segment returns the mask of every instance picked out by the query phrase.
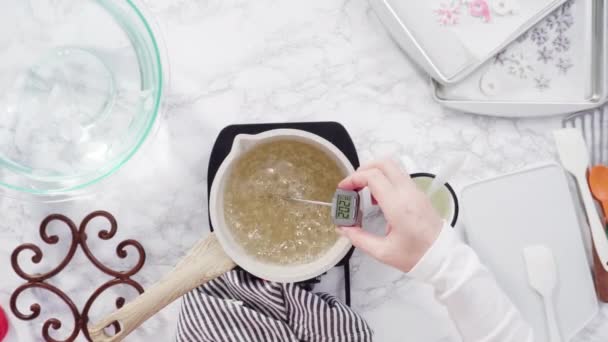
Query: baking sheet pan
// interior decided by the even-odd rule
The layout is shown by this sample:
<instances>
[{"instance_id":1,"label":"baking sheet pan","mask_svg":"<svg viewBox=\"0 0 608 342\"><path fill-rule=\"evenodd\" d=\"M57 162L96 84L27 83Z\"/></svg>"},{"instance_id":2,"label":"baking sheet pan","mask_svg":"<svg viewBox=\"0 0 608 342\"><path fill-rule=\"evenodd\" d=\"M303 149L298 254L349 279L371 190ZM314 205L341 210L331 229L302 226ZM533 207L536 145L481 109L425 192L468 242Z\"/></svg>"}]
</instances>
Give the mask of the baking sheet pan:
<instances>
[{"instance_id":1,"label":"baking sheet pan","mask_svg":"<svg viewBox=\"0 0 608 342\"><path fill-rule=\"evenodd\" d=\"M519 38L464 80L457 84L443 85L431 80L435 99L444 106L466 112L495 116L518 117L555 115L591 109L602 105L607 99L607 84L606 67L608 62L606 45L607 20L606 7L603 0L570 0Z\"/></svg>"},{"instance_id":2,"label":"baking sheet pan","mask_svg":"<svg viewBox=\"0 0 608 342\"><path fill-rule=\"evenodd\" d=\"M559 6L566 0L432 0L418 1L396 0L370 0L371 5L394 38L410 57L440 83L448 84L460 81Z\"/></svg>"}]
</instances>

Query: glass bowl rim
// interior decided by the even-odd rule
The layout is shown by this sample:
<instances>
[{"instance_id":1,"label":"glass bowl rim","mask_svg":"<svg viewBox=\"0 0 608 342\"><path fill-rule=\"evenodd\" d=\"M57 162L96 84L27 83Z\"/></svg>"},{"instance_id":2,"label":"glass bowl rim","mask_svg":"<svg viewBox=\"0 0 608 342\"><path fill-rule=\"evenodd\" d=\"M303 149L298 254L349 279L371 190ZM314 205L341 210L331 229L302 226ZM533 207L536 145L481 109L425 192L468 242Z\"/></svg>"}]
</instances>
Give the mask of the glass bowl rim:
<instances>
[{"instance_id":1,"label":"glass bowl rim","mask_svg":"<svg viewBox=\"0 0 608 342\"><path fill-rule=\"evenodd\" d=\"M103 167L93 171L89 175L94 174L91 178L81 182L77 181L87 175L78 175L64 178L72 180L79 183L77 184L64 187L57 187L53 189L37 189L8 183L0 179L0 185L7 189L33 195L60 195L81 190L97 183L116 172L128 162L135 154L139 150L150 134L161 109L162 97L164 89L163 59L157 35L152 25L146 17L144 13L143 6L136 4L138 0L123 0L143 26L144 30L141 32L149 39L151 44L148 47L152 57L154 71L158 77L155 87L154 96L154 105L146 119L146 123L142 125L142 131L136 143L126 150L126 152L107 168ZM106 0L92 0L98 3L102 2L106 2Z\"/></svg>"}]
</instances>

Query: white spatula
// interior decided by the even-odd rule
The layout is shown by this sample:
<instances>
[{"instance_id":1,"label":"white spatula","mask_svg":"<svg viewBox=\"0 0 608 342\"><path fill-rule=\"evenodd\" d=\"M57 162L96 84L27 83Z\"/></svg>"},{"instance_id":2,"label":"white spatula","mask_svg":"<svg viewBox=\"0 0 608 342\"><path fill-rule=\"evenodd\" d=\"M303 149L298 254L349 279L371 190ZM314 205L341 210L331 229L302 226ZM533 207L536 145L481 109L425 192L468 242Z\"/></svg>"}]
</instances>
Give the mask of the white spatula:
<instances>
[{"instance_id":1,"label":"white spatula","mask_svg":"<svg viewBox=\"0 0 608 342\"><path fill-rule=\"evenodd\" d=\"M531 287L537 291L544 300L545 311L550 342L561 342L562 340L558 325L555 309L554 298L553 294L557 283L557 273L555 261L552 251L544 245L537 245L524 248L523 253L529 280Z\"/></svg>"},{"instance_id":2,"label":"white spatula","mask_svg":"<svg viewBox=\"0 0 608 342\"><path fill-rule=\"evenodd\" d=\"M594 246L604 269L608 272L608 239L593 200L587 181L587 170L589 166L589 155L588 150L581 132L578 129L570 128L554 131L554 136L561 163L576 179L582 200L584 205L591 231Z\"/></svg>"},{"instance_id":3,"label":"white spatula","mask_svg":"<svg viewBox=\"0 0 608 342\"><path fill-rule=\"evenodd\" d=\"M461 154L448 161L437 173L431 184L428 188L426 192L427 196L431 197L449 181L464 165L467 159L467 155Z\"/></svg>"}]
</instances>

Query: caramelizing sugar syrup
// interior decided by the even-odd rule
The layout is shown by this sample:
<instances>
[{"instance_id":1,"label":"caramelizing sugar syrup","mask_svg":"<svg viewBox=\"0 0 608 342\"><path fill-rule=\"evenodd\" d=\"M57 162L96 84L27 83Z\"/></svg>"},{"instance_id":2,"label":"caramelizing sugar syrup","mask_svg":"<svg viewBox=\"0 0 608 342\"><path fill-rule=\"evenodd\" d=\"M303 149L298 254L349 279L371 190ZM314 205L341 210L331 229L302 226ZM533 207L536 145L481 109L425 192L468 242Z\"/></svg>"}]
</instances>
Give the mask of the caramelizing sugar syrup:
<instances>
[{"instance_id":1,"label":"caramelizing sugar syrup","mask_svg":"<svg viewBox=\"0 0 608 342\"><path fill-rule=\"evenodd\" d=\"M224 212L227 224L235 239L244 249L246 253L266 262L284 264L300 264L310 262L333 246L338 238L328 207L300 203L286 199L288 197L330 202L338 184L345 175L336 162L318 148L305 143L289 140L280 140L258 145L245 153L236 161L229 176L224 197Z\"/></svg>"}]
</instances>

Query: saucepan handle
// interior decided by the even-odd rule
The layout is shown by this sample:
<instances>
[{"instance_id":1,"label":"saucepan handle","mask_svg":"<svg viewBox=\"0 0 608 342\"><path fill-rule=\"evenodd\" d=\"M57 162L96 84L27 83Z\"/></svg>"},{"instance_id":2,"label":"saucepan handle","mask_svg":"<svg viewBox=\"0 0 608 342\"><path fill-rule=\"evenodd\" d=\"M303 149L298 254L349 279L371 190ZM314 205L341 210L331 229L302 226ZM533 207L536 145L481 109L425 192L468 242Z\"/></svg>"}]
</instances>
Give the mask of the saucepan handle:
<instances>
[{"instance_id":1,"label":"saucepan handle","mask_svg":"<svg viewBox=\"0 0 608 342\"><path fill-rule=\"evenodd\" d=\"M170 273L131 302L88 328L93 342L109 342L120 341L152 316L174 301L193 289L227 272L237 265L226 255L213 233L205 239L199 241L177 265ZM104 329L115 322L120 325L120 332L112 336L107 335Z\"/></svg>"}]
</instances>

